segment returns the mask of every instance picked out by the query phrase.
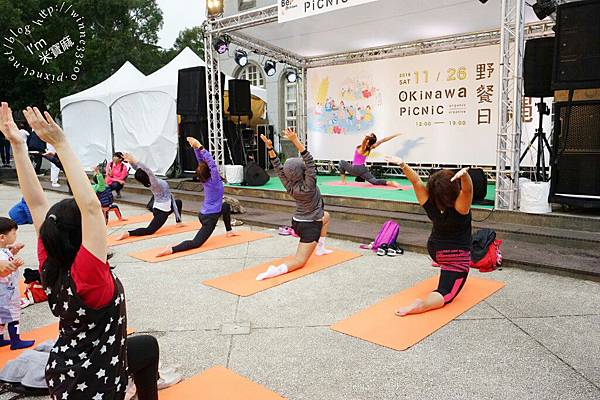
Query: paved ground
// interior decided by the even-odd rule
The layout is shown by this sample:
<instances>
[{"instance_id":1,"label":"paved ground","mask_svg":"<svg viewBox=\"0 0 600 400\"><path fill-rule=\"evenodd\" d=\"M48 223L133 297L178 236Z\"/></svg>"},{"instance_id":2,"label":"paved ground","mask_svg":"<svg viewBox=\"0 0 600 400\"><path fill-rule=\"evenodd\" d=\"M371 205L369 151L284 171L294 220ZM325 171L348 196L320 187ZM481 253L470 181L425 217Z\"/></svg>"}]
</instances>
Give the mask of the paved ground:
<instances>
[{"instance_id":1,"label":"paved ground","mask_svg":"<svg viewBox=\"0 0 600 400\"><path fill-rule=\"evenodd\" d=\"M117 247L112 262L126 289L129 323L138 332L152 333L160 340L162 363L179 368L186 378L214 365L222 365L291 399L337 400L436 399L600 399L600 283L514 269L505 269L485 276L506 282L505 288L407 351L397 352L332 331L329 326L384 298L436 273L425 256L413 253L392 259L366 254L362 257L271 289L247 298L242 298L202 285L203 280L223 275L290 253L297 242L268 230L274 238L158 264L145 264L127 256L128 252L167 244L189 237L189 233ZM54 320L45 302L25 309L22 318L23 331L47 324ZM28 266L35 267L35 237L31 226L19 228L18 239L28 245L23 254ZM0 216L21 197L17 189L0 185ZM230 335L222 331L231 324L251 324L250 334ZM356 243L330 240L337 247L358 251ZM140 209L123 206L126 215L142 213ZM52 202L62 198L59 194L47 193ZM265 229L245 226L241 228L260 230ZM225 231L221 224L218 233Z\"/></svg>"}]
</instances>

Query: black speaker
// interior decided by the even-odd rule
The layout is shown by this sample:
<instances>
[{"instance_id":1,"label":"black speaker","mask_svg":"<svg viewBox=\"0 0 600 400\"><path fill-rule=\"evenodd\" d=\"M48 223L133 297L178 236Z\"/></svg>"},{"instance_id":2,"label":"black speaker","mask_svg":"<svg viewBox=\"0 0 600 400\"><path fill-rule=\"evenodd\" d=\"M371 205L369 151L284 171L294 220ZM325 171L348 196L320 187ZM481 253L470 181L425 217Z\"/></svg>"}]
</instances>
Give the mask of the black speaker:
<instances>
[{"instance_id":1,"label":"black speaker","mask_svg":"<svg viewBox=\"0 0 600 400\"><path fill-rule=\"evenodd\" d=\"M267 171L271 166L267 148L264 142L260 139L260 135L264 135L274 143L274 127L271 125L258 125L257 129L258 135L257 139L258 145L258 164Z\"/></svg>"},{"instance_id":2,"label":"black speaker","mask_svg":"<svg viewBox=\"0 0 600 400\"><path fill-rule=\"evenodd\" d=\"M252 186L262 186L269 182L270 177L264 169L254 162L249 162L244 170L244 177L245 185Z\"/></svg>"},{"instance_id":3,"label":"black speaker","mask_svg":"<svg viewBox=\"0 0 600 400\"><path fill-rule=\"evenodd\" d=\"M182 171L194 171L197 165L197 161L193 150L187 141L187 137L193 137L197 139L207 148L209 147L208 138L208 123L206 119L202 119L197 115L190 115L184 114L181 118L181 122L179 128L179 149Z\"/></svg>"},{"instance_id":4,"label":"black speaker","mask_svg":"<svg viewBox=\"0 0 600 400\"><path fill-rule=\"evenodd\" d=\"M229 80L229 114L233 116L247 116L251 115L251 101L250 82L246 80L231 79L233 80Z\"/></svg>"},{"instance_id":5,"label":"black speaker","mask_svg":"<svg viewBox=\"0 0 600 400\"><path fill-rule=\"evenodd\" d=\"M197 115L206 119L206 84L205 67L194 67L185 69L179 70L177 96L177 114L182 115Z\"/></svg>"},{"instance_id":6,"label":"black speaker","mask_svg":"<svg viewBox=\"0 0 600 400\"><path fill-rule=\"evenodd\" d=\"M555 41L554 37L531 39L526 42L524 56L524 88L526 97L553 97L552 82L552 71L554 59L553 57Z\"/></svg>"},{"instance_id":7,"label":"black speaker","mask_svg":"<svg viewBox=\"0 0 600 400\"><path fill-rule=\"evenodd\" d=\"M482 168L469 168L468 172L473 184L473 202L482 203L487 195L487 178ZM430 176L442 169L434 168L430 170ZM452 171L456 172L460 171L457 169L452 169Z\"/></svg>"},{"instance_id":8,"label":"black speaker","mask_svg":"<svg viewBox=\"0 0 600 400\"><path fill-rule=\"evenodd\" d=\"M588 208L600 208L600 100L592 100L567 103L555 103L555 119L553 143L553 154L551 175L550 202Z\"/></svg>"},{"instance_id":9,"label":"black speaker","mask_svg":"<svg viewBox=\"0 0 600 400\"><path fill-rule=\"evenodd\" d=\"M589 0L566 3L558 6L556 24L555 28L556 32L555 54L553 80L553 88L558 89L592 88L600 86L600 0Z\"/></svg>"},{"instance_id":10,"label":"black speaker","mask_svg":"<svg viewBox=\"0 0 600 400\"><path fill-rule=\"evenodd\" d=\"M473 202L481 202L486 198L487 194L487 178L484 172L481 168L471 168L468 172L470 176L473 183Z\"/></svg>"}]
</instances>

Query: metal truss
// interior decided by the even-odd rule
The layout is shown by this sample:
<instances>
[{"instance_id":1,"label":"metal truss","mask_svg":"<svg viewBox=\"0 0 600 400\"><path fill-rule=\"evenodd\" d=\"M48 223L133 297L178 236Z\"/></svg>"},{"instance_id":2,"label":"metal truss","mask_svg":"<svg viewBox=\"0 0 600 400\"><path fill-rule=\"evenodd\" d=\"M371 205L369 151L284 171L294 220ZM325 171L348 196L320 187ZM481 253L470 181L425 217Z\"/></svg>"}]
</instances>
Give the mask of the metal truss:
<instances>
[{"instance_id":1,"label":"metal truss","mask_svg":"<svg viewBox=\"0 0 600 400\"><path fill-rule=\"evenodd\" d=\"M523 92L523 58L525 38L524 31L525 0L502 0L502 8L501 34L500 41L501 53L500 76L500 88L501 92L499 108L499 131L497 137L496 188L495 208L505 210L516 210L518 206L518 183L520 163L521 136L522 122L521 111Z\"/></svg>"},{"instance_id":2,"label":"metal truss","mask_svg":"<svg viewBox=\"0 0 600 400\"><path fill-rule=\"evenodd\" d=\"M210 20L211 30L213 34L222 34L262 25L278 21L278 6L276 4L269 6L233 15Z\"/></svg>"},{"instance_id":3,"label":"metal truss","mask_svg":"<svg viewBox=\"0 0 600 400\"><path fill-rule=\"evenodd\" d=\"M305 66L309 68L362 62L430 53L491 45L499 43L501 38L501 30L490 30L450 36L426 40L420 40L396 45L379 47L370 49L310 58L306 60ZM528 38L532 38L553 35L552 27L554 26L554 22L539 22L528 24L525 29L525 34Z\"/></svg>"},{"instance_id":4,"label":"metal truss","mask_svg":"<svg viewBox=\"0 0 600 400\"><path fill-rule=\"evenodd\" d=\"M208 149L212 154L217 165L222 169L224 165L224 136L223 131L222 92L222 87L219 58L213 48L214 36L212 32L206 28L207 24L205 23L204 45L206 68L206 88L207 104L208 126Z\"/></svg>"},{"instance_id":5,"label":"metal truss","mask_svg":"<svg viewBox=\"0 0 600 400\"><path fill-rule=\"evenodd\" d=\"M231 42L245 49L253 52L253 53L271 58L278 62L299 68L303 68L305 61L299 56L293 53L285 51L285 49L275 46L261 40L247 36L239 32L233 32L228 34L231 40Z\"/></svg>"}]
</instances>

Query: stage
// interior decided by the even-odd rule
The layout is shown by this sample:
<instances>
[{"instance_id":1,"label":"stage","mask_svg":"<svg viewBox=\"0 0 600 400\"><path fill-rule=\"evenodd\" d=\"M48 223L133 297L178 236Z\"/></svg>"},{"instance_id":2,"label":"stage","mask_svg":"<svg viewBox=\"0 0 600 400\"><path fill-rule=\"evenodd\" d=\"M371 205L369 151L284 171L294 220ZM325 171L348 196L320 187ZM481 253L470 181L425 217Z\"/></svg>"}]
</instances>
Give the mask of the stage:
<instances>
[{"instance_id":1,"label":"stage","mask_svg":"<svg viewBox=\"0 0 600 400\"><path fill-rule=\"evenodd\" d=\"M340 176L317 176L317 184L323 196L333 196L362 199L376 200L395 201L407 203L417 203L415 193L409 181L404 178L399 179L385 178L388 180L396 182L402 186L403 190L397 190L390 187L375 186L367 183L360 183L354 182L355 178L351 176L347 176L347 185L338 184L340 181ZM226 185L227 187L252 189L285 192L285 189L280 180L276 176L272 176L267 184L263 186ZM495 184L489 183L487 186L487 192L486 199L493 204L495 193ZM480 205L474 204L474 208L491 210L494 205Z\"/></svg>"}]
</instances>

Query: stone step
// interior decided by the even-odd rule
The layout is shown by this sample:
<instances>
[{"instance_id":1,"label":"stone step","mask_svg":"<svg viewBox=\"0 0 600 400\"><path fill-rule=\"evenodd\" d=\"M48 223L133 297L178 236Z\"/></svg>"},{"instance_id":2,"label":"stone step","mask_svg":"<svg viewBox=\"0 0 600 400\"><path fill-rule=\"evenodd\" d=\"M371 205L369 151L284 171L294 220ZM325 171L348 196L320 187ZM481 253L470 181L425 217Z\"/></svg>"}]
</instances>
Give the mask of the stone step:
<instances>
[{"instance_id":1,"label":"stone step","mask_svg":"<svg viewBox=\"0 0 600 400\"><path fill-rule=\"evenodd\" d=\"M504 266L524 268L553 273L573 275L589 279L600 280L600 246L583 249L567 245L565 241L558 245L550 244L548 240L539 242L514 239L511 235L497 229L499 239L503 239ZM357 221L350 218L338 218L334 216L330 228L330 236L366 244L374 239L382 223L373 220ZM265 202L261 207L252 207L245 205L247 213L243 214L236 214L235 218L250 224L273 228L291 224L291 211L277 211L267 207ZM413 215L410 217L419 220L417 228L400 220L401 230L398 239L399 244L407 250L426 253L426 245L431 226L420 220L425 216ZM149 197L149 190L130 185L119 202L135 205L145 206ZM178 189L174 189L178 196L185 192L184 213L196 215L202 201L202 196ZM536 233L536 228L521 226L512 228L513 230L522 229L523 237ZM44 189L66 192L66 186L56 189L52 188L48 182L43 182ZM547 237L566 234L565 230L558 229L552 232L546 232ZM338 214L334 207L327 207L335 209L331 212ZM350 213L344 210L347 217ZM537 232L539 237L544 237ZM10 183L16 185L14 181Z\"/></svg>"}]
</instances>

